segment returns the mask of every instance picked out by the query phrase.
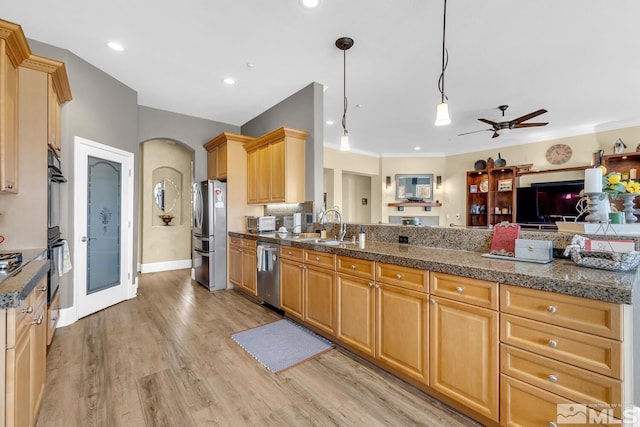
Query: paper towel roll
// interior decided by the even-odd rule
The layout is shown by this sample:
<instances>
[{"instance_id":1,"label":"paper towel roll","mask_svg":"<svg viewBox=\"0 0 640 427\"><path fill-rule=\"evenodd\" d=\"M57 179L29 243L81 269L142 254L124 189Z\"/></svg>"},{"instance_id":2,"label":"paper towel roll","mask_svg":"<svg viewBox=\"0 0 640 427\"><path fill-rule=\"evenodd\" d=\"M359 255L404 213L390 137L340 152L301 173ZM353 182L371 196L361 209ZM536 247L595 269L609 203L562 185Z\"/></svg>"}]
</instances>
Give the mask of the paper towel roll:
<instances>
[{"instance_id":1,"label":"paper towel roll","mask_svg":"<svg viewBox=\"0 0 640 427\"><path fill-rule=\"evenodd\" d=\"M301 233L302 229L302 213L297 212L299 213L294 213L293 218L293 234L297 234Z\"/></svg>"}]
</instances>

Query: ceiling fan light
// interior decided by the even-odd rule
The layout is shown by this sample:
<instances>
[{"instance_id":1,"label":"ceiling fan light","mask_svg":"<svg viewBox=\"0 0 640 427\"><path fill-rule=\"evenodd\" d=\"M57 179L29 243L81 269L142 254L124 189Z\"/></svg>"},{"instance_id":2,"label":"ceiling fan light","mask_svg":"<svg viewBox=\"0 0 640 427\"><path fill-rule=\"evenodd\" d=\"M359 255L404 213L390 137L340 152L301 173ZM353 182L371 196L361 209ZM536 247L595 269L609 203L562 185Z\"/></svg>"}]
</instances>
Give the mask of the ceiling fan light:
<instances>
[{"instance_id":1,"label":"ceiling fan light","mask_svg":"<svg viewBox=\"0 0 640 427\"><path fill-rule=\"evenodd\" d=\"M508 134L511 130L509 127L505 127L500 129L496 132L500 135L504 135Z\"/></svg>"},{"instance_id":2,"label":"ceiling fan light","mask_svg":"<svg viewBox=\"0 0 640 427\"><path fill-rule=\"evenodd\" d=\"M448 104L443 102L443 103L438 104L437 109L437 114L435 122L435 126L442 126L449 125L451 122L448 109Z\"/></svg>"},{"instance_id":3,"label":"ceiling fan light","mask_svg":"<svg viewBox=\"0 0 640 427\"><path fill-rule=\"evenodd\" d=\"M344 134L345 135L342 135L340 143L340 151L350 151L350 147L348 135Z\"/></svg>"}]
</instances>

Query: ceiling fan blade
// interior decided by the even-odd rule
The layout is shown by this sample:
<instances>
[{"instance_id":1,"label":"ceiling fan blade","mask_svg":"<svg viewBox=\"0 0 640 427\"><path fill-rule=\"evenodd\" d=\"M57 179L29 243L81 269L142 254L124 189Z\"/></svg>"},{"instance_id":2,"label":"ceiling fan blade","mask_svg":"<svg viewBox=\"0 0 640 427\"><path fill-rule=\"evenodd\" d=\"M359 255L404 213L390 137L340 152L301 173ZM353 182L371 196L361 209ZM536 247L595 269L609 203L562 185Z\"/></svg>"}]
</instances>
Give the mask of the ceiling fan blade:
<instances>
[{"instance_id":1,"label":"ceiling fan blade","mask_svg":"<svg viewBox=\"0 0 640 427\"><path fill-rule=\"evenodd\" d=\"M478 118L478 120L482 122L490 125L494 127L494 128L498 127L498 123L491 121L487 119L482 118Z\"/></svg>"},{"instance_id":2,"label":"ceiling fan blade","mask_svg":"<svg viewBox=\"0 0 640 427\"><path fill-rule=\"evenodd\" d=\"M483 130L479 130L463 133L457 135L460 136L476 133L488 131L493 131L493 129L481 129Z\"/></svg>"},{"instance_id":3,"label":"ceiling fan blade","mask_svg":"<svg viewBox=\"0 0 640 427\"><path fill-rule=\"evenodd\" d=\"M493 135L492 138L496 138L500 136L500 134L496 131L495 130Z\"/></svg>"},{"instance_id":4,"label":"ceiling fan blade","mask_svg":"<svg viewBox=\"0 0 640 427\"><path fill-rule=\"evenodd\" d=\"M509 123L510 127L514 127L514 125L518 124L545 113L548 111L544 109L541 109L536 111L520 117L510 121Z\"/></svg>"},{"instance_id":5,"label":"ceiling fan blade","mask_svg":"<svg viewBox=\"0 0 640 427\"><path fill-rule=\"evenodd\" d=\"M547 122L541 122L539 123L519 123L513 126L513 128L521 128L530 127L545 126L549 123Z\"/></svg>"}]
</instances>

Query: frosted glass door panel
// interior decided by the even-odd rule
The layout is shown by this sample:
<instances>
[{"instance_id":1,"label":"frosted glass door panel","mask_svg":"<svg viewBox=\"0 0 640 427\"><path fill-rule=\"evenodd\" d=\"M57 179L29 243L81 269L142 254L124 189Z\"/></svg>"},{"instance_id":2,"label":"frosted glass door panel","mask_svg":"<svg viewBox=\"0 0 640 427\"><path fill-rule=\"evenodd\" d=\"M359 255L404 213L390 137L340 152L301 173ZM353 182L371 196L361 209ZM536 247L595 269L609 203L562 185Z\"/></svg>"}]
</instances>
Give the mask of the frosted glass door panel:
<instances>
[{"instance_id":1,"label":"frosted glass door panel","mask_svg":"<svg viewBox=\"0 0 640 427\"><path fill-rule=\"evenodd\" d=\"M121 184L121 175L122 167L120 163L89 156L88 161L87 222L88 237L87 256L87 295L116 286L120 285L121 261Z\"/></svg>"}]
</instances>

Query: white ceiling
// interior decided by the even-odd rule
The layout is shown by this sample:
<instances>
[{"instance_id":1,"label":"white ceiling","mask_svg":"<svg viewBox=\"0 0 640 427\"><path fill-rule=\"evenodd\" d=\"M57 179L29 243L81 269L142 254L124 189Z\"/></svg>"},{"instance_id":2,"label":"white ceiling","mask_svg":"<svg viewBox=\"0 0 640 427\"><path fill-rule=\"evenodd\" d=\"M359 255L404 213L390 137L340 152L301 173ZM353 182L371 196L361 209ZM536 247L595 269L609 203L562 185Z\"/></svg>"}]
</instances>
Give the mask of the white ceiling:
<instances>
[{"instance_id":1,"label":"white ceiling","mask_svg":"<svg viewBox=\"0 0 640 427\"><path fill-rule=\"evenodd\" d=\"M347 35L356 41L347 54L347 126L353 151L384 155L419 154L457 154L640 124L640 0L449 0L447 7L447 46L450 58L445 83L453 123L446 127L434 127L435 108L440 99L437 87L441 64L443 0L320 0L320 6L314 10L303 9L296 0L148 0L97 2L82 0L0 0L0 18L20 24L29 38L69 50L137 91L139 104L240 126L313 81L325 84L324 119L335 121L333 126L325 125L325 145L337 145L341 134L343 83L343 52L335 47L335 39ZM544 107L549 112L531 121L549 121L546 127L515 130L493 140L489 131L463 136L457 134L488 128L476 118L499 119L500 104L508 104L507 121ZM105 47L108 40L119 40L127 49L119 54ZM233 88L221 82L227 75L238 79Z\"/></svg>"}]
</instances>

